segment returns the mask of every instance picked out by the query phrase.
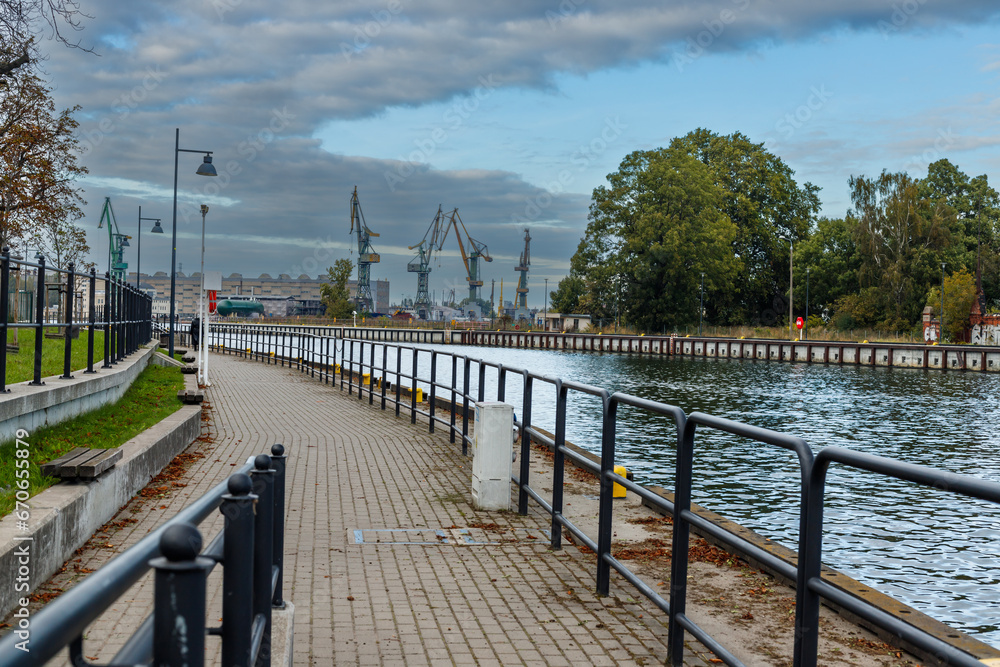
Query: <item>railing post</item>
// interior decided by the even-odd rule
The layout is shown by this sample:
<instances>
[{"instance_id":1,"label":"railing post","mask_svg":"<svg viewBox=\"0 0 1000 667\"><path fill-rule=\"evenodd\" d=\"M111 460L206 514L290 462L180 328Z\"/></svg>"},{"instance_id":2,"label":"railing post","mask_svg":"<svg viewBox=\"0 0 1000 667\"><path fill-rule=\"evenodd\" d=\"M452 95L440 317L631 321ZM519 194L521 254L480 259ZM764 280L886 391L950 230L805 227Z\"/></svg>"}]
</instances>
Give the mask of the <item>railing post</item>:
<instances>
[{"instance_id":1,"label":"railing post","mask_svg":"<svg viewBox=\"0 0 1000 667\"><path fill-rule=\"evenodd\" d=\"M429 432L434 433L434 422L436 410L436 379L437 357L438 353L435 351L431 351L431 364L430 377L429 400Z\"/></svg>"},{"instance_id":2,"label":"railing post","mask_svg":"<svg viewBox=\"0 0 1000 667\"><path fill-rule=\"evenodd\" d=\"M203 539L197 528L186 522L167 527L160 540L160 552L164 556L150 560L150 566L155 570L154 607L153 665L199 667L204 666L205 638L206 593L207 571L214 565L210 559L199 556Z\"/></svg>"},{"instance_id":3,"label":"railing post","mask_svg":"<svg viewBox=\"0 0 1000 667\"><path fill-rule=\"evenodd\" d=\"M561 379L557 379L555 386L557 403L556 408L554 450L551 536L550 544L552 549L556 550L561 549L562 526L557 519L562 515L563 511L565 456L563 449L565 445L565 434L566 408L568 389L564 387Z\"/></svg>"},{"instance_id":4,"label":"railing post","mask_svg":"<svg viewBox=\"0 0 1000 667\"><path fill-rule=\"evenodd\" d=\"M282 597L283 561L285 502L285 477L287 458L284 446L280 444L274 444L271 449L271 466L274 471L273 497L273 536L272 545L274 565L277 569L277 579L271 601L272 607L284 608L285 604Z\"/></svg>"},{"instance_id":5,"label":"railing post","mask_svg":"<svg viewBox=\"0 0 1000 667\"><path fill-rule=\"evenodd\" d=\"M464 369L463 378L464 382L463 389L463 414L462 437L462 450L463 456L468 456L468 450L469 414L469 399L470 367L471 361L468 357L464 357Z\"/></svg>"},{"instance_id":6,"label":"railing post","mask_svg":"<svg viewBox=\"0 0 1000 667\"><path fill-rule=\"evenodd\" d=\"M686 613L686 599L690 524L682 515L690 510L692 490L693 453L695 429L695 423L688 421L682 426L678 426L678 436L675 475L675 499L673 520L672 553L668 626L668 650L672 665L683 665L684 629L676 620L677 615Z\"/></svg>"},{"instance_id":7,"label":"railing post","mask_svg":"<svg viewBox=\"0 0 1000 667\"><path fill-rule=\"evenodd\" d=\"M596 593L605 596L609 594L610 578L610 566L605 560L605 556L611 553L613 514L613 482L610 478L614 468L615 450L617 402L605 394L602 401L603 405L601 460L601 473L599 483L599 510Z\"/></svg>"},{"instance_id":8,"label":"railing post","mask_svg":"<svg viewBox=\"0 0 1000 667\"><path fill-rule=\"evenodd\" d=\"M93 366L94 356L94 347L96 312L95 300L96 288L96 272L94 268L91 268L89 278L89 287L88 340L88 358L87 369L84 373L90 374L95 373Z\"/></svg>"},{"instance_id":9,"label":"railing post","mask_svg":"<svg viewBox=\"0 0 1000 667\"><path fill-rule=\"evenodd\" d=\"M254 504L259 498L251 493L252 482L247 474L239 473L230 477L227 484L229 493L223 496L220 511L225 518L223 544L222 665L249 665L252 650L253 600L253 560L246 555L253 553L254 537Z\"/></svg>"},{"instance_id":10,"label":"railing post","mask_svg":"<svg viewBox=\"0 0 1000 667\"><path fill-rule=\"evenodd\" d=\"M395 349L396 356L395 395L395 416L399 418L400 412L400 400L401 370L401 356L402 348L398 346Z\"/></svg>"},{"instance_id":11,"label":"railing post","mask_svg":"<svg viewBox=\"0 0 1000 667\"><path fill-rule=\"evenodd\" d=\"M0 256L0 293L2 293L2 301L0 301L0 327L2 327L4 345L6 346L8 336L9 302L10 297L9 290L9 276L10 264L9 247L2 247L2 256ZM0 359L0 393L7 393L10 391L6 387L6 347L5 352ZM18 294L15 298L19 298Z\"/></svg>"},{"instance_id":12,"label":"railing post","mask_svg":"<svg viewBox=\"0 0 1000 667\"><path fill-rule=\"evenodd\" d=\"M255 519L255 537L253 555L253 611L254 617L264 615L264 631L255 667L270 667L271 639L271 607L273 567L273 543L272 539L274 507L273 491L275 471L270 468L271 460L267 454L261 454L254 459L253 482L253 490L259 498Z\"/></svg>"},{"instance_id":13,"label":"railing post","mask_svg":"<svg viewBox=\"0 0 1000 667\"><path fill-rule=\"evenodd\" d=\"M30 384L36 386L40 386L44 384L41 380L42 350L44 331L43 323L46 297L45 284L45 261L44 257L40 257L36 285L36 323L34 356L33 375L33 380Z\"/></svg>"},{"instance_id":14,"label":"railing post","mask_svg":"<svg viewBox=\"0 0 1000 667\"><path fill-rule=\"evenodd\" d=\"M110 344L112 335L110 322L111 320L111 284L110 273L105 272L105 298L103 320L102 324L104 333L104 356L102 368L112 368L110 354Z\"/></svg>"},{"instance_id":15,"label":"railing post","mask_svg":"<svg viewBox=\"0 0 1000 667\"><path fill-rule=\"evenodd\" d=\"M451 359L450 387L451 386L450 414L449 429L449 442L454 444L456 429L456 410L457 406L456 399L457 373L457 357L452 354Z\"/></svg>"},{"instance_id":16,"label":"railing post","mask_svg":"<svg viewBox=\"0 0 1000 667\"><path fill-rule=\"evenodd\" d=\"M533 378L524 370L523 378L522 425L520 430L521 440L520 464L518 498L518 512L522 515L527 515L528 509L528 496L527 489L529 485L530 467L530 438L529 429L531 425L531 413Z\"/></svg>"},{"instance_id":17,"label":"railing post","mask_svg":"<svg viewBox=\"0 0 1000 667\"><path fill-rule=\"evenodd\" d=\"M71 373L72 355L73 317L74 272L75 263L69 262L66 277L66 309L67 315L66 322L64 348L64 366L62 379L74 379Z\"/></svg>"},{"instance_id":18,"label":"railing post","mask_svg":"<svg viewBox=\"0 0 1000 667\"><path fill-rule=\"evenodd\" d=\"M386 366L388 345L382 344L382 351L381 376L380 386L381 392L381 403L380 407L384 412L386 405L386 384L387 370Z\"/></svg>"},{"instance_id":19,"label":"railing post","mask_svg":"<svg viewBox=\"0 0 1000 667\"><path fill-rule=\"evenodd\" d=\"M411 424L416 424L416 418L417 412L416 408L417 402L417 384L418 362L418 348L412 348L412 352L411 401Z\"/></svg>"}]
</instances>

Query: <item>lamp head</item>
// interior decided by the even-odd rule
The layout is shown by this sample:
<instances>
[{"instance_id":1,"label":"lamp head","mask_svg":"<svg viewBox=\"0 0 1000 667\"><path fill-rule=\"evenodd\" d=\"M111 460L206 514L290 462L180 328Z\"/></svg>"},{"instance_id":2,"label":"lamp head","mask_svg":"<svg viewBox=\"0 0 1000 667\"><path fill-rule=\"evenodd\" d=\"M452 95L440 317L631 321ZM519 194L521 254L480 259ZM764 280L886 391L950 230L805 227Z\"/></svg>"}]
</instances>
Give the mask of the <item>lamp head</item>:
<instances>
[{"instance_id":1,"label":"lamp head","mask_svg":"<svg viewBox=\"0 0 1000 667\"><path fill-rule=\"evenodd\" d=\"M211 154L205 154L202 165L200 165L196 173L203 176L217 176L217 172L216 169L212 163L212 158Z\"/></svg>"},{"instance_id":2,"label":"lamp head","mask_svg":"<svg viewBox=\"0 0 1000 667\"><path fill-rule=\"evenodd\" d=\"M121 239L120 247L129 247L130 245L128 241L129 237L127 236L122 236Z\"/></svg>"},{"instance_id":3,"label":"lamp head","mask_svg":"<svg viewBox=\"0 0 1000 667\"><path fill-rule=\"evenodd\" d=\"M161 224L161 222L158 218L155 222L154 226L151 231L151 233L163 233L163 230Z\"/></svg>"},{"instance_id":4,"label":"lamp head","mask_svg":"<svg viewBox=\"0 0 1000 667\"><path fill-rule=\"evenodd\" d=\"M209 210L209 206L204 204L203 203L200 207L201 213L204 217L206 215Z\"/></svg>"}]
</instances>

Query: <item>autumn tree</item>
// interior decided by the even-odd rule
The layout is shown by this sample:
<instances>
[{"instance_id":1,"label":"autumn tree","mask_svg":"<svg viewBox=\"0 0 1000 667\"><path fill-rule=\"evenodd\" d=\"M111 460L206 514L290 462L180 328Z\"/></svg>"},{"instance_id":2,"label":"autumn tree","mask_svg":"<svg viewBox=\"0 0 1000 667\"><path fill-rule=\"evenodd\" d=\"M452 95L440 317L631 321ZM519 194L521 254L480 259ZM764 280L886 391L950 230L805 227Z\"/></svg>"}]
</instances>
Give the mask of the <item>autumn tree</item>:
<instances>
[{"instance_id":1,"label":"autumn tree","mask_svg":"<svg viewBox=\"0 0 1000 667\"><path fill-rule=\"evenodd\" d=\"M46 230L60 229L82 217L80 206L84 203L75 180L88 171L85 167L77 163L78 143L75 133L78 124L72 115L78 108L57 112L49 94L49 90L37 76L23 70L4 80L6 90L0 100L0 243L7 245L17 238L52 237ZM72 237L63 234L64 241Z\"/></svg>"},{"instance_id":2,"label":"autumn tree","mask_svg":"<svg viewBox=\"0 0 1000 667\"><path fill-rule=\"evenodd\" d=\"M976 288L974 276L964 268L944 277L944 329L945 339L953 342L962 340L963 333L969 322L969 317L975 297ZM926 305L932 308L934 316L940 319L942 302L940 286L935 286L928 291Z\"/></svg>"},{"instance_id":3,"label":"autumn tree","mask_svg":"<svg viewBox=\"0 0 1000 667\"><path fill-rule=\"evenodd\" d=\"M354 311L354 305L350 298L348 283L353 270L353 263L347 259L338 259L333 266L328 268L326 280L320 287L321 299L327 309L327 316L338 319L350 317Z\"/></svg>"}]
</instances>

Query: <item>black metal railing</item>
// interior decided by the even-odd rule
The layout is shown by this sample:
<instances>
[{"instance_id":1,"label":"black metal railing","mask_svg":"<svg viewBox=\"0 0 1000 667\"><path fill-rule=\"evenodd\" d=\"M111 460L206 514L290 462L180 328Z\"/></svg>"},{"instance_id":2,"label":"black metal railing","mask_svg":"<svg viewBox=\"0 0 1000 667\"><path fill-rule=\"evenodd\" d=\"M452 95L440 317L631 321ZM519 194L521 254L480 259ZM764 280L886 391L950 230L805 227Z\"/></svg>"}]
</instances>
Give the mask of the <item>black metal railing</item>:
<instances>
[{"instance_id":1,"label":"black metal railing","mask_svg":"<svg viewBox=\"0 0 1000 667\"><path fill-rule=\"evenodd\" d=\"M222 664L264 667L271 665L271 609L285 607L282 598L285 479L286 455L283 445L275 444L270 455L261 454L161 526L32 616L29 629L15 628L0 640L0 655L5 656L3 664L13 667L42 666L68 645L73 666L88 666L83 645L85 629L149 570L154 569L154 610L113 658L110 665L154 665L168 667L199 667L204 664L206 635L221 637ZM206 578L216 564L223 564L222 624L218 627L206 628ZM218 507L225 518L224 527L204 550L197 526ZM18 642L26 642L27 651L17 649Z\"/></svg>"},{"instance_id":2,"label":"black metal railing","mask_svg":"<svg viewBox=\"0 0 1000 667\"><path fill-rule=\"evenodd\" d=\"M307 332L304 328L264 329L246 325L212 325L218 350L298 368L330 384L339 370L340 388L374 404L377 395L382 410L393 403L397 417L406 406L413 424L423 415L432 433L437 425L447 426L451 443L460 438L464 455L471 441L468 430L470 401L484 401L487 369L496 371L496 401L504 401L509 377L521 378L520 469L511 481L518 487L518 512L527 514L529 497L552 516L551 548L561 549L562 527L597 554L596 590L600 595L608 595L612 568L667 615L671 665L683 665L684 634L688 632L728 665L742 665L738 658L686 614L690 531L694 527L796 583L794 666L812 667L817 664L820 599L828 600L946 664L974 667L981 661L923 630L831 586L820 578L825 475L829 464L836 463L935 488L941 495L974 497L1000 504L1000 484L841 448L829 446L815 455L806 441L794 436L697 412L689 414L675 406L438 350L359 340L335 340L333 328ZM726 530L691 511L691 501L698 431L709 429L761 444L762 454L775 449L789 452L797 458L800 480L797 566L782 560L748 540ZM620 484L673 517L672 555L669 600L663 597L612 555L613 485ZM668 419L675 432L674 502L614 472L618 407L623 405ZM567 459L600 475L598 536L589 536L562 512L564 466ZM597 398L601 403L602 420L600 469L565 443L566 417L570 392ZM542 442L554 450L552 502L548 502L530 483L530 442ZM536 397L535 382L551 386L555 394L555 433L551 435L532 426L532 408ZM473 365L478 376L476 396L469 394ZM418 403L418 391L428 389L427 409ZM441 366L451 366L446 381L438 377ZM448 417L438 415L438 404L442 402ZM405 354L411 355L407 369L402 368ZM439 402L439 391L448 397Z\"/></svg>"},{"instance_id":3,"label":"black metal railing","mask_svg":"<svg viewBox=\"0 0 1000 667\"><path fill-rule=\"evenodd\" d=\"M76 271L73 262L64 269L47 267L44 256L33 262L11 257L8 247L0 251L0 310L0 328L6 345L10 331L32 330L34 334L34 349L31 385L42 385L43 346L46 329L59 328L64 339L62 379L73 379L72 354L75 337L83 327L87 328L87 364L85 373L93 373L95 360L95 333L103 331L103 368L110 368L152 338L152 297L132 286L107 274L100 278L93 269L84 273ZM0 393L9 391L7 377L7 354L0 357ZM98 284L103 297L103 306L98 308Z\"/></svg>"}]
</instances>

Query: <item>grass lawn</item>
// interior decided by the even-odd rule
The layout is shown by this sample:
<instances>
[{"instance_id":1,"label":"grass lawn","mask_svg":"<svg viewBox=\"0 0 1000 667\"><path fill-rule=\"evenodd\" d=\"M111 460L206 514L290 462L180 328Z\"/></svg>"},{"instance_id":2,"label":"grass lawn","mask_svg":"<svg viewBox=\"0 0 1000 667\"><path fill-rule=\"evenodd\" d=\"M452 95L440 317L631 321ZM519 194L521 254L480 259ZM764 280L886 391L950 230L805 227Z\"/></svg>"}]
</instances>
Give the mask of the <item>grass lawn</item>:
<instances>
[{"instance_id":1,"label":"grass lawn","mask_svg":"<svg viewBox=\"0 0 1000 667\"><path fill-rule=\"evenodd\" d=\"M178 368L164 368L150 364L139 376L119 401L55 426L42 428L21 439L29 444L28 491L33 496L56 483L59 479L41 476L39 465L55 459L77 447L110 448L119 446L182 407L176 393L184 388L183 376ZM14 507L16 489L16 442L10 441L0 445L0 516L8 514Z\"/></svg>"},{"instance_id":2,"label":"grass lawn","mask_svg":"<svg viewBox=\"0 0 1000 667\"><path fill-rule=\"evenodd\" d=\"M6 381L9 384L33 380L35 332L33 329L17 329L19 349L18 353L8 352ZM62 375L63 371L65 339L43 338L42 369L42 377ZM87 368L88 333L85 329L81 329L79 338L73 340L71 362L71 367L74 374ZM104 339L102 331L95 331L94 348L94 368L98 369L104 356ZM14 337L14 330L9 329L7 340L12 344ZM50 331L58 331L53 327Z\"/></svg>"}]
</instances>

